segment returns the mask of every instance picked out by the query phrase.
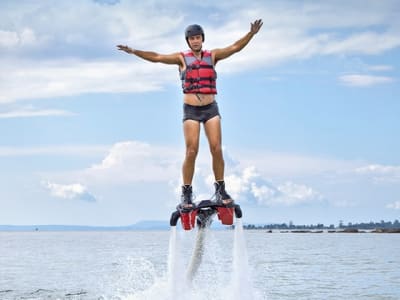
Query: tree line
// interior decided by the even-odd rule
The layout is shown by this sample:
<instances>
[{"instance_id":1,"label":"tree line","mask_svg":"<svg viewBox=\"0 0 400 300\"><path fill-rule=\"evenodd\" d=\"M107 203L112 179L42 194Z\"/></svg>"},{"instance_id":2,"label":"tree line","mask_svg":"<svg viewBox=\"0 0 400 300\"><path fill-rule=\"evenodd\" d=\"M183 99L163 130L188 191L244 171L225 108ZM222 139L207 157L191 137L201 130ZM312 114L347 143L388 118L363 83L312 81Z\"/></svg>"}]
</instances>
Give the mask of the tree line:
<instances>
[{"instance_id":1,"label":"tree line","mask_svg":"<svg viewBox=\"0 0 400 300\"><path fill-rule=\"evenodd\" d=\"M333 225L335 224L325 225L323 223L304 225L296 225L291 221L287 224L288 223L274 224L265 224L261 225L249 224L244 225L244 229L259 229L274 230L272 229L281 230L317 230L332 229L360 229L371 230L379 228L382 229L400 229L400 223L397 219L393 221L387 221L381 220L380 222L376 222L370 221L371 222L354 223L350 222L346 225L341 219L338 226Z\"/></svg>"}]
</instances>

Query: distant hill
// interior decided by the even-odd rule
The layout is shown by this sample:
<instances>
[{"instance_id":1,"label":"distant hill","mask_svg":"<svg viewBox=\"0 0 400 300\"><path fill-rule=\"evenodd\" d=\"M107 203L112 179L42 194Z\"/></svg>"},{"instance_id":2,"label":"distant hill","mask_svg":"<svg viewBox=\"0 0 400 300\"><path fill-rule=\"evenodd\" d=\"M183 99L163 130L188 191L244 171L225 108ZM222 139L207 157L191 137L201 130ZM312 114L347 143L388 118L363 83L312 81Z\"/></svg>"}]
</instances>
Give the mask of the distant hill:
<instances>
[{"instance_id":1,"label":"distant hill","mask_svg":"<svg viewBox=\"0 0 400 300\"><path fill-rule=\"evenodd\" d=\"M141 221L132 225L124 226L92 226L70 225L0 225L0 231L103 231L115 231L138 230L169 230L169 222L165 221Z\"/></svg>"},{"instance_id":2,"label":"distant hill","mask_svg":"<svg viewBox=\"0 0 400 300\"><path fill-rule=\"evenodd\" d=\"M127 231L166 230L170 230L169 220L162 221L156 220L144 220L131 225L123 226L94 226L72 225L0 225L0 231L65 231ZM222 225L218 220L214 220L210 228L217 229L227 229L227 226ZM177 227L182 229L180 222L178 222Z\"/></svg>"},{"instance_id":3,"label":"distant hill","mask_svg":"<svg viewBox=\"0 0 400 300\"><path fill-rule=\"evenodd\" d=\"M135 230L166 230L170 228L169 221L159 221L155 220L151 221L150 220L146 221L140 221L128 227Z\"/></svg>"}]
</instances>

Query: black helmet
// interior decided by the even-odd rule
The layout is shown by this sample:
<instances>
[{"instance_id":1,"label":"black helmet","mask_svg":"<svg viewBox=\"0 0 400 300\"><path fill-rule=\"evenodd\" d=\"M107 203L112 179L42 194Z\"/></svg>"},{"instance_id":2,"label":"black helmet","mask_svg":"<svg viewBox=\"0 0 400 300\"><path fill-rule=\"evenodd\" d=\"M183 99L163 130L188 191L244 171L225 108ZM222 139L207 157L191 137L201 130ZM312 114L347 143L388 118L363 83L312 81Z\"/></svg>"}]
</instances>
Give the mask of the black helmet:
<instances>
[{"instance_id":1,"label":"black helmet","mask_svg":"<svg viewBox=\"0 0 400 300\"><path fill-rule=\"evenodd\" d=\"M203 36L202 37L203 43L204 41L204 32L201 26L197 24L193 24L188 26L185 31L185 38L187 42L188 40L188 38L192 36L199 35Z\"/></svg>"}]
</instances>

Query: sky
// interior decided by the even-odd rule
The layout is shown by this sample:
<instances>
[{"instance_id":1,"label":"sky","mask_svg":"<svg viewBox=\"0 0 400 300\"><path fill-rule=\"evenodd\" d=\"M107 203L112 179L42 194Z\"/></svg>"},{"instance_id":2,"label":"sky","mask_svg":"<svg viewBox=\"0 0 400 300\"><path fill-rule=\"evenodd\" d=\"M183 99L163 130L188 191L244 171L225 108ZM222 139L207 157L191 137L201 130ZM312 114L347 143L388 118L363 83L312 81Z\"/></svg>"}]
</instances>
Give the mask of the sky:
<instances>
[{"instance_id":1,"label":"sky","mask_svg":"<svg viewBox=\"0 0 400 300\"><path fill-rule=\"evenodd\" d=\"M336 225L342 223L393 221L400 218L400 203L400 4L398 0L292 1L152 1L54 1L2 0L0 8L0 224L18 225L49 224L111 226L124 226L144 220L168 220L180 200L181 168L185 150L182 131L182 95L177 66L151 63L117 50L116 45L123 44L133 48L167 54L187 50L183 30L190 24L199 23L205 31L204 50L229 46L249 32L251 21L261 18L264 24L260 31L242 51L218 63L217 98L221 114L227 191L243 209L243 222L255 224L283 223ZM203 129L193 186L196 200L208 199L214 192L211 159Z\"/></svg>"}]
</instances>

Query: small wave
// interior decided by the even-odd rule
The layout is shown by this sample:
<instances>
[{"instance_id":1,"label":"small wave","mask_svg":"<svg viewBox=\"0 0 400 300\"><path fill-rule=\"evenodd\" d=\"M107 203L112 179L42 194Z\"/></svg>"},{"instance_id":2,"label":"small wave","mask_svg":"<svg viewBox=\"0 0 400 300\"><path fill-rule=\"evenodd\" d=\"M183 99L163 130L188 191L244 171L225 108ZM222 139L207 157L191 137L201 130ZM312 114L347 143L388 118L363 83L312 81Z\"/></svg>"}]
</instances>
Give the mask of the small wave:
<instances>
[{"instance_id":1,"label":"small wave","mask_svg":"<svg viewBox=\"0 0 400 300\"><path fill-rule=\"evenodd\" d=\"M41 289L42 288L38 289L30 293L32 295L40 293L50 293L54 292L53 290Z\"/></svg>"},{"instance_id":2,"label":"small wave","mask_svg":"<svg viewBox=\"0 0 400 300\"><path fill-rule=\"evenodd\" d=\"M84 291L80 291L78 292L68 293L64 295L68 297L75 296L80 296L85 295L88 293Z\"/></svg>"}]
</instances>

